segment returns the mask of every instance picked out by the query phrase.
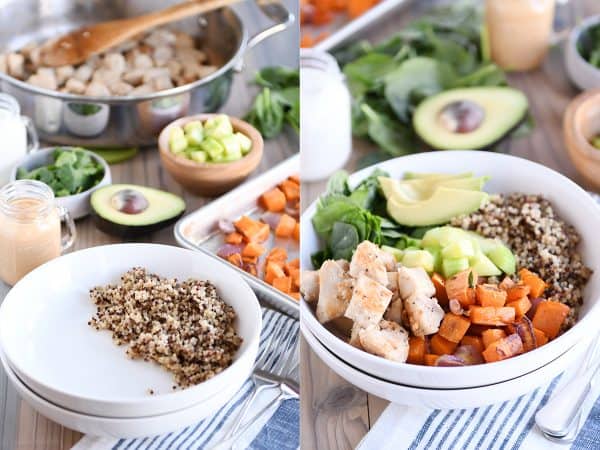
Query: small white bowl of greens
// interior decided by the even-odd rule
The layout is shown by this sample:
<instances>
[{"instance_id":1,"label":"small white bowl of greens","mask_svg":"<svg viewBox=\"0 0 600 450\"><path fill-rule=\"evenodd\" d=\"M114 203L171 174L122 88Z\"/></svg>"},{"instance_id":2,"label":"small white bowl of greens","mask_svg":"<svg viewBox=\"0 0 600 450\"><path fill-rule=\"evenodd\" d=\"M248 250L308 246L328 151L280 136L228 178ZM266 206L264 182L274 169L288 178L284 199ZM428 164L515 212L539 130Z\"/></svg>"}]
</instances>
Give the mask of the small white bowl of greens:
<instances>
[{"instance_id":1,"label":"small white bowl of greens","mask_svg":"<svg viewBox=\"0 0 600 450\"><path fill-rule=\"evenodd\" d=\"M91 151L76 147L49 147L27 155L21 162L16 165L11 174L11 181L22 179L31 179L40 181L50 186L54 193L56 204L65 208L69 211L74 219L82 218L91 212L90 201L91 193L96 189L111 183L111 175L109 167L105 160Z\"/></svg>"}]
</instances>

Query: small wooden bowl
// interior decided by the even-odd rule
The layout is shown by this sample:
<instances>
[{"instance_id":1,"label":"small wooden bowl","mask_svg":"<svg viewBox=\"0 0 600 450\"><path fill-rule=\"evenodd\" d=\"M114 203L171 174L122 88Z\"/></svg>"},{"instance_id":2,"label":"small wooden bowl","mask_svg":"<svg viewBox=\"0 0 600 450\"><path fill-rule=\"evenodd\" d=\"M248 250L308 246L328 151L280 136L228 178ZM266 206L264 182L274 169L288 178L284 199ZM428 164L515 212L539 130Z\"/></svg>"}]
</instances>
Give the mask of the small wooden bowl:
<instances>
[{"instance_id":1,"label":"small wooden bowl","mask_svg":"<svg viewBox=\"0 0 600 450\"><path fill-rule=\"evenodd\" d=\"M600 134L600 89L584 92L575 98L569 105L565 113L563 121L564 140L571 160L584 179L596 189L600 189L600 149L596 149L590 142L592 138Z\"/></svg>"},{"instance_id":2,"label":"small wooden bowl","mask_svg":"<svg viewBox=\"0 0 600 450\"><path fill-rule=\"evenodd\" d=\"M252 140L252 147L249 153L239 160L225 163L199 163L188 159L182 156L178 156L171 152L169 146L169 138L172 128L176 126L182 127L189 122L194 121L204 122L218 114L201 114L193 116L188 116L176 120L163 129L159 136L158 143L160 156L163 166L176 181L189 191L195 194L207 196L216 196L230 190L246 179L256 168L262 159L264 144L263 139L259 131L245 121L229 116L230 120L235 131L239 131Z\"/></svg>"}]
</instances>

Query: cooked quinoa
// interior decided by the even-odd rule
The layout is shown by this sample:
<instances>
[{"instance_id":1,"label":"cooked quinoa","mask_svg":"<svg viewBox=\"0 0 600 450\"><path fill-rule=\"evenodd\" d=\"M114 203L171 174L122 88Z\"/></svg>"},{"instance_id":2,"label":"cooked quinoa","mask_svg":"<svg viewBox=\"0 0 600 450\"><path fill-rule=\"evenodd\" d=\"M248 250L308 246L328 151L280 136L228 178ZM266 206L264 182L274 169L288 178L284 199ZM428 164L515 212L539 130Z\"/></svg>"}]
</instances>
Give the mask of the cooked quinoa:
<instances>
[{"instance_id":1,"label":"cooked quinoa","mask_svg":"<svg viewBox=\"0 0 600 450\"><path fill-rule=\"evenodd\" d=\"M156 362L172 373L178 386L183 388L200 383L214 376L229 366L242 342L234 328L235 311L220 298L214 285L207 281L192 279L183 282L148 273L144 268L134 268L122 275L120 284L96 287L90 290L90 297L97 307L96 315L87 323L97 330L108 330L112 332L113 341L119 345L128 345L127 354L130 358Z\"/></svg>"},{"instance_id":2,"label":"cooked quinoa","mask_svg":"<svg viewBox=\"0 0 600 450\"><path fill-rule=\"evenodd\" d=\"M520 193L514 193L509 195L492 195L488 203L479 210L469 215L458 217L452 220L451 225L475 231L486 237L498 238L510 247L517 259L517 266L536 272L549 286L544 294L546 298L564 303L571 307L570 313L564 324L565 329L569 328L576 322L580 307L583 302L583 290L593 271L584 265L581 255L576 250L580 238L575 229L557 217L549 201L540 195L528 195Z\"/></svg>"}]
</instances>

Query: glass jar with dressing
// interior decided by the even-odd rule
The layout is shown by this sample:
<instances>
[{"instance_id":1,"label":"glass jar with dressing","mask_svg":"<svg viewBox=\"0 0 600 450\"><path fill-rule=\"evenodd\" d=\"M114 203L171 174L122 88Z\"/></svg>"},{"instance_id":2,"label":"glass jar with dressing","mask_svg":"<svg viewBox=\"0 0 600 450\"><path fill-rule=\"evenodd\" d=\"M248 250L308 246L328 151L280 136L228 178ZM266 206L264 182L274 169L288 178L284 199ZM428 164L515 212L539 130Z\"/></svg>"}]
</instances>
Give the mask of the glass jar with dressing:
<instances>
[{"instance_id":1,"label":"glass jar with dressing","mask_svg":"<svg viewBox=\"0 0 600 450\"><path fill-rule=\"evenodd\" d=\"M485 0L485 20L491 53L492 60L505 70L524 71L535 69L542 63L550 45L555 7L555 0Z\"/></svg>"},{"instance_id":2,"label":"glass jar with dressing","mask_svg":"<svg viewBox=\"0 0 600 450\"><path fill-rule=\"evenodd\" d=\"M38 181L28 180L19 180L6 185L0 189L0 279L9 285L13 285L30 271L42 264L58 256L73 245L75 238L75 225L67 210L54 204L54 193L47 185ZM63 235L61 231L61 222L65 223L67 232Z\"/></svg>"}]
</instances>

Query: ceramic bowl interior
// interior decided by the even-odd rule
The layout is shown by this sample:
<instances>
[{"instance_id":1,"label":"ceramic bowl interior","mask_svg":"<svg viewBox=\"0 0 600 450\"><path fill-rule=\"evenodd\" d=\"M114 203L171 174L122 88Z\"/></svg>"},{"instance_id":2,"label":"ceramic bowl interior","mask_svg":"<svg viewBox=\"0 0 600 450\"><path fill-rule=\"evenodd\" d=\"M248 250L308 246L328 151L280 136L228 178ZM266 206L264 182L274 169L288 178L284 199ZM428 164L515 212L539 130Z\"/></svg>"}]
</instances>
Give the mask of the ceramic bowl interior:
<instances>
[{"instance_id":1,"label":"ceramic bowl interior","mask_svg":"<svg viewBox=\"0 0 600 450\"><path fill-rule=\"evenodd\" d=\"M492 193L522 192L543 195L552 202L555 212L567 223L573 225L582 238L579 248L585 264L593 269L594 273L586 286L578 323L560 337L532 352L495 363L461 367L430 367L392 362L359 350L340 339L317 321L311 306L301 300L301 320L316 337L334 353L354 367L386 380L411 386L443 389L452 388L465 388L496 383L521 376L535 370L560 356L582 339L597 332L597 323L600 318L600 254L597 250L597 231L600 227L600 209L589 194L567 178L539 164L511 156L479 151L448 151L424 153L390 160L377 165L394 177L400 178L405 171L459 173L471 171L478 175L487 175L491 177L485 189ZM317 209L314 202L302 216L303 236L301 262L303 267L312 267L310 255L321 248L321 243L312 226L311 219ZM354 185L371 173L372 167L355 173L349 180Z\"/></svg>"}]
</instances>

